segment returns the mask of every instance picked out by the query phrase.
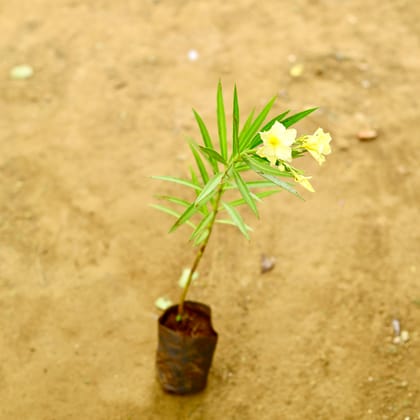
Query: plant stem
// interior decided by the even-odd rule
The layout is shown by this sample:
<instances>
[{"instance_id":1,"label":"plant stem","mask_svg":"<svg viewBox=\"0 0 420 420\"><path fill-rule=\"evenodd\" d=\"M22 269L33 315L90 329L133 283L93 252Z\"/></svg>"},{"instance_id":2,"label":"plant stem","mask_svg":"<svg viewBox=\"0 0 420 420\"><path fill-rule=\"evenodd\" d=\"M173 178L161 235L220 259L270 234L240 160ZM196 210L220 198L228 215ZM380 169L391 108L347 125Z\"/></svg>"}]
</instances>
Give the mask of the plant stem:
<instances>
[{"instance_id":1,"label":"plant stem","mask_svg":"<svg viewBox=\"0 0 420 420\"><path fill-rule=\"evenodd\" d=\"M209 239L211 235L218 211L221 197L224 191L223 188L223 182L226 175L227 171L223 177L220 182L213 207L213 215L209 223L208 234L204 241L198 250L194 260L187 280L181 296L179 305L178 310L177 320L182 320L182 317L184 309L184 304L193 276L196 271L206 249Z\"/></svg>"}]
</instances>

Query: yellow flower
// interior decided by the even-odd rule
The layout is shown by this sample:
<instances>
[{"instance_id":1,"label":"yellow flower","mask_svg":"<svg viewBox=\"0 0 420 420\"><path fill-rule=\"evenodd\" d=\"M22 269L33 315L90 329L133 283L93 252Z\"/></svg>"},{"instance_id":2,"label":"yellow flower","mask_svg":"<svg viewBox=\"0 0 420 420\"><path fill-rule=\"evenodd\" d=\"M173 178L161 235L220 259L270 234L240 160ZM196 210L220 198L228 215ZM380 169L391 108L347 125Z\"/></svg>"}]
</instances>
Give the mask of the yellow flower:
<instances>
[{"instance_id":1,"label":"yellow flower","mask_svg":"<svg viewBox=\"0 0 420 420\"><path fill-rule=\"evenodd\" d=\"M292 150L291 145L295 142L297 133L296 129L287 129L280 123L276 121L271 128L267 131L259 133L263 141L263 145L257 150L257 154L268 159L272 165L276 164L277 160L281 160L289 162L292 161Z\"/></svg>"},{"instance_id":2,"label":"yellow flower","mask_svg":"<svg viewBox=\"0 0 420 420\"><path fill-rule=\"evenodd\" d=\"M297 182L303 187L311 192L316 192L309 181L310 178L311 180L311 177L306 177L297 173L293 173L295 181Z\"/></svg>"},{"instance_id":3,"label":"yellow flower","mask_svg":"<svg viewBox=\"0 0 420 420\"><path fill-rule=\"evenodd\" d=\"M325 156L331 153L330 141L332 140L330 133L325 133L322 128L318 128L313 135L303 137L302 147L306 149L321 166L325 161Z\"/></svg>"}]
</instances>

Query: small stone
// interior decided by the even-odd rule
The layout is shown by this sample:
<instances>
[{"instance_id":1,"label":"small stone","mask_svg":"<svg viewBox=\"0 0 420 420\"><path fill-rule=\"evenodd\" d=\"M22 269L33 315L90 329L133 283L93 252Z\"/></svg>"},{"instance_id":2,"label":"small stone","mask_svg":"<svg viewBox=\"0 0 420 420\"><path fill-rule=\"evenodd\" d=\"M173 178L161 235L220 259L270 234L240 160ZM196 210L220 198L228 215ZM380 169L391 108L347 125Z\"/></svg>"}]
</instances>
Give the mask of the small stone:
<instances>
[{"instance_id":1,"label":"small stone","mask_svg":"<svg viewBox=\"0 0 420 420\"><path fill-rule=\"evenodd\" d=\"M196 61L199 57L199 55L197 51L193 49L191 49L190 51L189 49L188 55L188 59L193 62Z\"/></svg>"},{"instance_id":2,"label":"small stone","mask_svg":"<svg viewBox=\"0 0 420 420\"><path fill-rule=\"evenodd\" d=\"M395 319L392 320L392 325L394 332L395 336L399 336L400 334L400 324L399 320Z\"/></svg>"},{"instance_id":3,"label":"small stone","mask_svg":"<svg viewBox=\"0 0 420 420\"><path fill-rule=\"evenodd\" d=\"M376 139L378 135L378 132L374 129L365 129L358 132L357 136L360 141L370 141Z\"/></svg>"},{"instance_id":4,"label":"small stone","mask_svg":"<svg viewBox=\"0 0 420 420\"><path fill-rule=\"evenodd\" d=\"M368 377L368 382L373 382L374 378L371 376Z\"/></svg>"},{"instance_id":5,"label":"small stone","mask_svg":"<svg viewBox=\"0 0 420 420\"><path fill-rule=\"evenodd\" d=\"M292 66L289 71L290 76L294 77L292 78L297 78L301 77L304 71L304 65L300 63L299 63Z\"/></svg>"},{"instance_id":6,"label":"small stone","mask_svg":"<svg viewBox=\"0 0 420 420\"><path fill-rule=\"evenodd\" d=\"M33 68L31 66L24 64L25 65L20 65L13 67L10 71L10 75L11 79L18 80L22 80L27 79L33 76L34 72Z\"/></svg>"},{"instance_id":7,"label":"small stone","mask_svg":"<svg viewBox=\"0 0 420 420\"><path fill-rule=\"evenodd\" d=\"M263 254L261 257L261 273L263 274L270 271L274 268L275 264L275 258L273 257L268 257Z\"/></svg>"},{"instance_id":8,"label":"small stone","mask_svg":"<svg viewBox=\"0 0 420 420\"><path fill-rule=\"evenodd\" d=\"M401 341L404 342L410 341L408 340L410 339L408 331L403 330L401 333L400 338L401 336Z\"/></svg>"},{"instance_id":9,"label":"small stone","mask_svg":"<svg viewBox=\"0 0 420 420\"><path fill-rule=\"evenodd\" d=\"M400 336L396 336L395 338L394 336L393 343L396 344L400 344L401 342L401 338Z\"/></svg>"}]
</instances>

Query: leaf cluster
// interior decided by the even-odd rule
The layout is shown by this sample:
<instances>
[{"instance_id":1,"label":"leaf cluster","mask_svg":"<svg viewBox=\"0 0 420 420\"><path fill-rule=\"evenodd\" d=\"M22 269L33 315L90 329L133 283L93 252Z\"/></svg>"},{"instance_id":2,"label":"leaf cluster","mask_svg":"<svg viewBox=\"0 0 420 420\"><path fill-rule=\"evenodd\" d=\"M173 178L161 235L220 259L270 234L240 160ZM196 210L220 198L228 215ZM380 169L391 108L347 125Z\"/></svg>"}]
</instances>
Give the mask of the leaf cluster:
<instances>
[{"instance_id":1,"label":"leaf cluster","mask_svg":"<svg viewBox=\"0 0 420 420\"><path fill-rule=\"evenodd\" d=\"M248 240L251 229L246 223L237 208L243 205L248 206L258 218L257 203L264 198L283 190L300 197L293 184L283 179L293 176L286 168L270 166L268 161L255 154L256 149L262 142L259 132L269 130L276 121L280 122L287 128L313 112L314 108L289 116L287 111L265 122L275 101L275 97L270 100L257 115L252 111L241 126L238 96L236 85L233 92L232 119L232 135L229 143L226 120L225 105L221 83L219 81L216 100L218 139L217 146L201 116L193 109L194 116L201 134L201 144L193 140L189 140L189 146L195 162L195 167L190 167L190 178L179 178L171 176L157 176L153 178L181 185L194 191L194 199L190 200L168 195L158 197L172 206L156 204L152 206L176 218L170 230L173 231L185 223L193 229L190 239L196 245L203 243L209 235L214 223L229 224L237 227ZM256 179L249 179L247 172L257 176ZM237 198L232 197L231 192L237 193Z\"/></svg>"}]
</instances>

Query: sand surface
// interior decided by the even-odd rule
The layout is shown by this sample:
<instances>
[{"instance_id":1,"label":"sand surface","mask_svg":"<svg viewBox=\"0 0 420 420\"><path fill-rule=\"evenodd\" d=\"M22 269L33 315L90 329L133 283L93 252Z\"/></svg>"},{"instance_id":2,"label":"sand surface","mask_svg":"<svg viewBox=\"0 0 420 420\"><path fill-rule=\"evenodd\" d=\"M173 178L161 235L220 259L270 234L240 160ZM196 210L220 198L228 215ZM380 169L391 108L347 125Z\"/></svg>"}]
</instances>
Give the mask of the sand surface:
<instances>
[{"instance_id":1,"label":"sand surface","mask_svg":"<svg viewBox=\"0 0 420 420\"><path fill-rule=\"evenodd\" d=\"M420 105L420 6L416 1L316 0L278 1L74 0L0 1L0 420L217 420L420 419L420 147L419 123ZM199 136L190 108L195 107L212 128L215 122L215 88L220 77L225 88L226 103L231 103L233 83L237 82L243 115L279 95L272 114L319 105L320 110L298 125L299 132L311 132L320 126L334 135L333 153L322 168L309 158L300 165L311 175L316 194L303 191L305 203L286 193L270 197L260 205L260 221L247 211L243 213L254 230L250 243L230 227L216 230L190 298L210 304L220 338L206 392L192 397L165 396L155 381L156 320L159 314L153 302L162 295L176 301L180 292L176 279L195 256L188 242L189 228L167 235L172 219L150 207L154 194L184 191L151 179L151 175L187 176L191 160L185 138ZM11 80L9 70L19 64L31 64L35 74L27 80ZM407 343L394 344L393 318L410 334ZM273 271L260 275L261 253L277 259ZM369 143L357 140L358 131L375 128L379 136ZM290 69L296 63L304 65L301 77L290 77ZM192 49L199 54L194 62L187 55Z\"/></svg>"}]
</instances>

